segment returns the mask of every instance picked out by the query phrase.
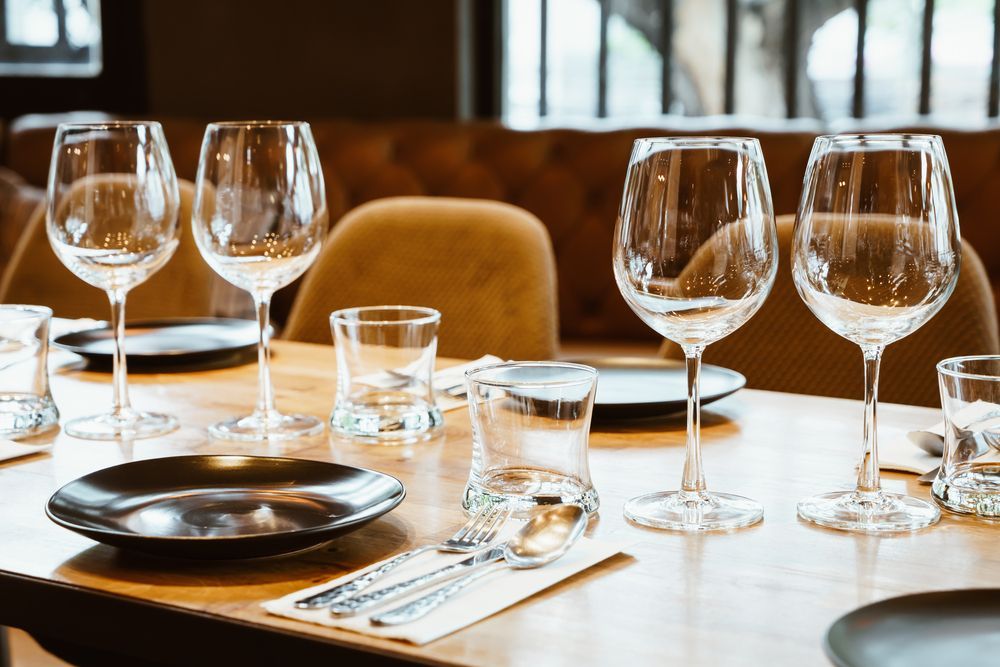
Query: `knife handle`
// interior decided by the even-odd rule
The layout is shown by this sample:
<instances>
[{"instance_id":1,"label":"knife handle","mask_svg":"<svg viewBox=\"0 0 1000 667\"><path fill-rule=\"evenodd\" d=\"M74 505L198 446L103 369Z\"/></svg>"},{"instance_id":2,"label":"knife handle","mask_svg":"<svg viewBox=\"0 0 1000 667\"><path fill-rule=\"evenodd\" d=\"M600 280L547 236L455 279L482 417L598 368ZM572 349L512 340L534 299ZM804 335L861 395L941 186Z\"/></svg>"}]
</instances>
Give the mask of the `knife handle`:
<instances>
[{"instance_id":1,"label":"knife handle","mask_svg":"<svg viewBox=\"0 0 1000 667\"><path fill-rule=\"evenodd\" d=\"M397 598L424 587L449 578L460 572L470 572L502 559L502 555L473 565L462 562L450 565L431 572L370 593L359 595L336 603L330 606L330 614L337 616L352 616L372 607Z\"/></svg>"},{"instance_id":2,"label":"knife handle","mask_svg":"<svg viewBox=\"0 0 1000 667\"><path fill-rule=\"evenodd\" d=\"M311 595L295 602L295 607L301 609L314 609L334 604L359 593L377 580L403 563L420 554L433 549L435 546L425 546L405 552L386 562L377 568L356 577L342 584Z\"/></svg>"},{"instance_id":3,"label":"knife handle","mask_svg":"<svg viewBox=\"0 0 1000 667\"><path fill-rule=\"evenodd\" d=\"M476 580L501 568L498 567L483 567L461 577L432 592L403 605L371 617L370 622L374 625L386 626L407 623L423 617L452 597ZM494 561L493 565L498 565Z\"/></svg>"}]
</instances>

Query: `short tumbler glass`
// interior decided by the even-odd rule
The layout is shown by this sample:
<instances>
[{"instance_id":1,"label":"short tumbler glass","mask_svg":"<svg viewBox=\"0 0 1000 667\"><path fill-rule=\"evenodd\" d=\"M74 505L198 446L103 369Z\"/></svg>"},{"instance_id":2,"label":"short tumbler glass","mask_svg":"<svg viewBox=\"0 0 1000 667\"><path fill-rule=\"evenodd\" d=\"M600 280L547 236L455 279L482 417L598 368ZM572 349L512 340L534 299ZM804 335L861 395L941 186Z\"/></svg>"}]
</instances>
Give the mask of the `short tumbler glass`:
<instances>
[{"instance_id":1,"label":"short tumbler glass","mask_svg":"<svg viewBox=\"0 0 1000 667\"><path fill-rule=\"evenodd\" d=\"M989 518L1000 518L1000 356L959 356L944 360L937 365L939 383L945 426L945 438L942 462L932 488L932 495L939 505L951 511Z\"/></svg>"},{"instance_id":2,"label":"short tumbler glass","mask_svg":"<svg viewBox=\"0 0 1000 667\"><path fill-rule=\"evenodd\" d=\"M1 305L0 310L0 436L8 438L28 437L48 430L56 426L60 418L49 388L47 360L49 339L49 330L52 311L47 307L23 305Z\"/></svg>"},{"instance_id":3,"label":"short tumbler glass","mask_svg":"<svg viewBox=\"0 0 1000 667\"><path fill-rule=\"evenodd\" d=\"M352 308L335 311L330 317L337 358L337 396L330 422L333 432L372 444L406 444L429 438L434 430L444 422L435 400L433 377L440 313L432 308L405 306L376 306Z\"/></svg>"},{"instance_id":4,"label":"short tumbler glass","mask_svg":"<svg viewBox=\"0 0 1000 667\"><path fill-rule=\"evenodd\" d=\"M598 372L589 366L557 362L511 362L491 365L467 371L466 375L473 435L472 467L463 498L463 507L473 513L485 505L500 502L507 503L517 515L524 516L537 506L564 503L578 504L588 512L595 512L599 506L599 498L591 480L588 461L588 440Z\"/></svg>"}]
</instances>

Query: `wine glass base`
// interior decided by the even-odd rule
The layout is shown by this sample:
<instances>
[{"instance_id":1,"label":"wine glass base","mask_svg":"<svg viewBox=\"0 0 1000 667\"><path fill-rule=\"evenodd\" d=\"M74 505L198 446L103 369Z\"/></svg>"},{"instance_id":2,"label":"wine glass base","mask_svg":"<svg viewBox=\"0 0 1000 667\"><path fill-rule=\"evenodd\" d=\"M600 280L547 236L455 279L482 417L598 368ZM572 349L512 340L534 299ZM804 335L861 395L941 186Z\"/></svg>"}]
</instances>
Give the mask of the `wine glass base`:
<instances>
[{"instance_id":1,"label":"wine glass base","mask_svg":"<svg viewBox=\"0 0 1000 667\"><path fill-rule=\"evenodd\" d=\"M77 438L93 440L129 440L155 437L167 434L177 429L179 424L175 417L159 413L139 412L129 412L123 416L110 413L74 419L64 425L63 430L69 435Z\"/></svg>"},{"instance_id":2,"label":"wine glass base","mask_svg":"<svg viewBox=\"0 0 1000 667\"><path fill-rule=\"evenodd\" d=\"M916 530L936 523L940 517L940 511L936 504L908 496L880 491L867 493L856 491L843 491L823 494L804 499L798 503L797 510L800 517L822 526L849 531L876 532L895 532Z\"/></svg>"},{"instance_id":3,"label":"wine glass base","mask_svg":"<svg viewBox=\"0 0 1000 667\"><path fill-rule=\"evenodd\" d=\"M763 518L763 506L753 500L732 494L701 492L670 491L647 494L631 499L625 504L624 513L626 519L640 525L659 529L683 531L705 531L728 530L752 525Z\"/></svg>"},{"instance_id":4,"label":"wine glass base","mask_svg":"<svg viewBox=\"0 0 1000 667\"><path fill-rule=\"evenodd\" d=\"M287 415L275 413L264 417L255 414L218 423L208 427L209 434L213 437L221 439L245 441L277 441L308 437L322 433L324 429L323 421L312 416L297 414Z\"/></svg>"}]
</instances>

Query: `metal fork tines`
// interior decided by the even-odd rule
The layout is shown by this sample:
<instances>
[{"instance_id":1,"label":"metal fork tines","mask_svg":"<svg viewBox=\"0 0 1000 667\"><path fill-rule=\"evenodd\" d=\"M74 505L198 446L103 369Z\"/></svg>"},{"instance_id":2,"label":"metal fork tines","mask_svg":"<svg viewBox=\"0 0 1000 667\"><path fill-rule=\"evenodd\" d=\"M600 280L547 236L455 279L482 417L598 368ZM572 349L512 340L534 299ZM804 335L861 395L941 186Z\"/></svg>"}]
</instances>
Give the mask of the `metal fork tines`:
<instances>
[{"instance_id":1,"label":"metal fork tines","mask_svg":"<svg viewBox=\"0 0 1000 667\"><path fill-rule=\"evenodd\" d=\"M502 504L493 504L485 507L475 515L450 538L438 544L425 545L403 553L393 558L374 569L337 586L313 594L295 602L296 607L302 609L320 608L343 601L361 592L383 576L405 562L422 553L434 550L438 551L462 553L474 552L487 546L496 536L512 511Z\"/></svg>"}]
</instances>

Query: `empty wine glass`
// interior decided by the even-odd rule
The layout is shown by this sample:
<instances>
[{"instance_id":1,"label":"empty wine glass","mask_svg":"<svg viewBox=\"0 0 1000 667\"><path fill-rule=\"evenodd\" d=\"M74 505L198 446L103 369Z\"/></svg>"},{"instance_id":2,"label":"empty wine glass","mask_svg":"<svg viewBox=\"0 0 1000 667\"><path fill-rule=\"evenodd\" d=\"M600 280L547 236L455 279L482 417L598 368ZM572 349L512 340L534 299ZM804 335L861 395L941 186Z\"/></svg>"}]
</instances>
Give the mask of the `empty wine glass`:
<instances>
[{"instance_id":1,"label":"empty wine glass","mask_svg":"<svg viewBox=\"0 0 1000 667\"><path fill-rule=\"evenodd\" d=\"M642 138L634 143L615 235L613 267L618 287L629 306L649 326L684 349L688 376L687 450L680 490L642 495L625 503L625 517L645 526L689 531L727 529L753 524L763 517L761 504L737 495L707 492L701 463L699 381L701 355L706 346L730 334L745 323L761 307L774 282L777 264L777 239L769 186L759 143L753 138Z\"/></svg>"},{"instance_id":2,"label":"empty wine glass","mask_svg":"<svg viewBox=\"0 0 1000 667\"><path fill-rule=\"evenodd\" d=\"M192 223L196 244L209 265L225 280L252 294L259 324L258 358L259 370L259 393L254 413L210 426L209 431L215 437L242 440L281 440L317 434L323 430L323 422L314 416L294 414L286 415L277 411L269 370L269 307L273 292L299 278L316 259L327 230L328 217L323 176L309 124L303 122L251 121L212 123L206 128L198 169Z\"/></svg>"},{"instance_id":3,"label":"empty wine glass","mask_svg":"<svg viewBox=\"0 0 1000 667\"><path fill-rule=\"evenodd\" d=\"M821 525L847 530L894 531L918 529L938 521L939 509L930 502L880 490L876 414L879 363L885 346L915 331L941 309L955 287L960 265L960 235L949 167L940 137L925 135L869 135L820 136L814 144L807 169L794 235L792 265L794 284L808 308L831 330L860 346L864 359L865 387L865 418L860 466L856 490L827 493L802 500L798 505L799 516Z\"/></svg>"},{"instance_id":4,"label":"empty wine glass","mask_svg":"<svg viewBox=\"0 0 1000 667\"><path fill-rule=\"evenodd\" d=\"M170 259L178 245L179 192L175 173L161 126L154 122L112 122L97 124L61 124L57 130L48 181L47 232L51 246L62 263L79 278L107 293L111 303L115 350L113 360L113 407L109 413L71 420L64 427L68 434L81 438L105 440L122 438L133 439L161 435L177 428L177 420L169 415L136 411L131 407L128 395L124 332L126 293L146 280Z\"/></svg>"}]
</instances>

